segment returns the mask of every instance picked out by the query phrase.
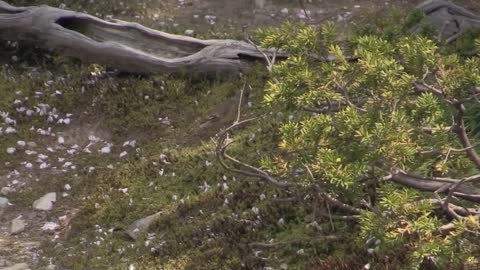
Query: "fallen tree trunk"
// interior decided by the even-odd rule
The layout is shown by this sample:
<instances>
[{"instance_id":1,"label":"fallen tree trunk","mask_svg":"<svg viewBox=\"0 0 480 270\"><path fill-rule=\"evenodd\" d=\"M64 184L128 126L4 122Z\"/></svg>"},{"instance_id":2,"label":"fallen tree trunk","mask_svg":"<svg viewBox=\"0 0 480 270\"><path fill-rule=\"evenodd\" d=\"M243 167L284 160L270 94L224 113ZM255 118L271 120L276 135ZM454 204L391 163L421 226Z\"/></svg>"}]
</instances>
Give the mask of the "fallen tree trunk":
<instances>
[{"instance_id":1,"label":"fallen tree trunk","mask_svg":"<svg viewBox=\"0 0 480 270\"><path fill-rule=\"evenodd\" d=\"M457 39L466 31L470 29L480 29L480 16L475 14L463 7L455 4L453 2L445 0L427 0L418 5L417 8L425 13L426 17L431 25L436 29L439 40L449 43ZM413 28L413 32L417 32L421 30L421 24L420 24Z\"/></svg>"},{"instance_id":2,"label":"fallen tree trunk","mask_svg":"<svg viewBox=\"0 0 480 270\"><path fill-rule=\"evenodd\" d=\"M170 74L205 75L234 74L248 69L248 61L254 59L262 60L266 57L274 55L273 51L260 52L257 47L247 42L232 40L203 40L185 36L170 34L145 27L139 24L115 20L106 21L87 14L45 6L19 7L12 6L0 0L0 39L16 41L30 42L42 48L89 62L103 64L128 73L143 74L166 73ZM423 11L438 32L439 38L448 42L453 41L470 28L480 28L480 17L463 8L445 0L428 0L416 7ZM288 55L281 54L276 56L283 58ZM411 31L418 31L420 27Z\"/></svg>"},{"instance_id":3,"label":"fallen tree trunk","mask_svg":"<svg viewBox=\"0 0 480 270\"><path fill-rule=\"evenodd\" d=\"M170 34L145 27L139 24L120 21L106 21L87 14L45 6L35 7L14 7L0 0L0 39L16 41L26 41L48 50L57 52L62 55L69 56L90 62L102 64L130 73L139 74L165 73L172 74L201 75L217 75L227 73L237 73L243 71L248 67L247 60L256 59L261 59L265 57L255 46L246 42L233 40L202 40L190 37Z\"/></svg>"}]
</instances>

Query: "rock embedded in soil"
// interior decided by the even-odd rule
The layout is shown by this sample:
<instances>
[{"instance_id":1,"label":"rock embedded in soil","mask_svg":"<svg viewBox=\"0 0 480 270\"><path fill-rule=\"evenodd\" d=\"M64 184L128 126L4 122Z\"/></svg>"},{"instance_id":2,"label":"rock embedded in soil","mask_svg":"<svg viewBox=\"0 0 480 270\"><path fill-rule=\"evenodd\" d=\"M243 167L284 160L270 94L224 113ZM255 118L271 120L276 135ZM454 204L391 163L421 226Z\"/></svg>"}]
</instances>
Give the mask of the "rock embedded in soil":
<instances>
[{"instance_id":1,"label":"rock embedded in soil","mask_svg":"<svg viewBox=\"0 0 480 270\"><path fill-rule=\"evenodd\" d=\"M13 192L13 189L9 187L4 187L0 190L0 194L4 196L5 196Z\"/></svg>"},{"instance_id":2,"label":"rock embedded in soil","mask_svg":"<svg viewBox=\"0 0 480 270\"><path fill-rule=\"evenodd\" d=\"M22 217L23 216L18 216L18 217L12 220L11 225L10 233L11 235L15 235L20 233L24 231L25 229L26 224Z\"/></svg>"},{"instance_id":3,"label":"rock embedded in soil","mask_svg":"<svg viewBox=\"0 0 480 270\"><path fill-rule=\"evenodd\" d=\"M29 264L23 263L18 263L20 264L16 264L10 267L0 269L3 270L28 270L30 269L28 265Z\"/></svg>"},{"instance_id":4,"label":"rock embedded in soil","mask_svg":"<svg viewBox=\"0 0 480 270\"><path fill-rule=\"evenodd\" d=\"M131 238L136 239L141 234L145 232L146 232L151 224L160 216L162 212L158 212L154 214L138 220L132 223L132 224L127 227L126 232Z\"/></svg>"},{"instance_id":5,"label":"rock embedded in soil","mask_svg":"<svg viewBox=\"0 0 480 270\"><path fill-rule=\"evenodd\" d=\"M37 200L33 203L33 208L37 210L49 211L53 209L53 202L57 201L56 200L56 193L54 192L50 192L52 193L48 193Z\"/></svg>"},{"instance_id":6,"label":"rock embedded in soil","mask_svg":"<svg viewBox=\"0 0 480 270\"><path fill-rule=\"evenodd\" d=\"M0 209L6 208L8 205L9 201L8 199L4 197L0 197Z\"/></svg>"}]
</instances>

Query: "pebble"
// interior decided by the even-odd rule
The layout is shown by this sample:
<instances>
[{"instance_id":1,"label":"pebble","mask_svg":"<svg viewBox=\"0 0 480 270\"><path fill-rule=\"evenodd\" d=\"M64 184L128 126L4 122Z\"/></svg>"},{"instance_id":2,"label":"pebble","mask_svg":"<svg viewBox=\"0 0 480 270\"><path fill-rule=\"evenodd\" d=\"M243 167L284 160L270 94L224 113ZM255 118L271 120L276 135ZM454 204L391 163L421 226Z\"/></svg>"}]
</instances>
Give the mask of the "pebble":
<instances>
[{"instance_id":1,"label":"pebble","mask_svg":"<svg viewBox=\"0 0 480 270\"><path fill-rule=\"evenodd\" d=\"M11 225L10 234L13 235L18 234L24 231L25 229L26 224L24 220L23 221L22 216L18 216L18 217L12 220Z\"/></svg>"},{"instance_id":2,"label":"pebble","mask_svg":"<svg viewBox=\"0 0 480 270\"><path fill-rule=\"evenodd\" d=\"M48 211L53 209L53 202L57 201L56 200L56 194L55 192L51 192L46 194L37 200L33 203L33 208L37 210L39 210Z\"/></svg>"},{"instance_id":3,"label":"pebble","mask_svg":"<svg viewBox=\"0 0 480 270\"><path fill-rule=\"evenodd\" d=\"M41 229L45 231L54 231L60 228L60 225L54 222L46 222L42 227Z\"/></svg>"},{"instance_id":4,"label":"pebble","mask_svg":"<svg viewBox=\"0 0 480 270\"><path fill-rule=\"evenodd\" d=\"M0 194L5 196L13 192L13 189L9 187L4 187L0 190Z\"/></svg>"},{"instance_id":5,"label":"pebble","mask_svg":"<svg viewBox=\"0 0 480 270\"><path fill-rule=\"evenodd\" d=\"M191 35L190 36L194 34L194 30L188 29L186 31L185 29L185 34L187 35Z\"/></svg>"},{"instance_id":6,"label":"pebble","mask_svg":"<svg viewBox=\"0 0 480 270\"><path fill-rule=\"evenodd\" d=\"M17 145L23 147L27 146L26 145L26 142L24 141L17 141Z\"/></svg>"},{"instance_id":7,"label":"pebble","mask_svg":"<svg viewBox=\"0 0 480 270\"><path fill-rule=\"evenodd\" d=\"M0 197L0 209L5 208L8 206L9 201L8 199L4 197Z\"/></svg>"}]
</instances>

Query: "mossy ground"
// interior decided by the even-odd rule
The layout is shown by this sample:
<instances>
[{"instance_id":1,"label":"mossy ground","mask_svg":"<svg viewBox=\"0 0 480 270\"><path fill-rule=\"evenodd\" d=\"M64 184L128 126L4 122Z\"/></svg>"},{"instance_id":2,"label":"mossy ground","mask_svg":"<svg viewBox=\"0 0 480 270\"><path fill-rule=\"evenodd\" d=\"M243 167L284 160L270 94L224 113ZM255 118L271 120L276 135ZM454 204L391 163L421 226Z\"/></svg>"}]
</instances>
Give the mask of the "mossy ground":
<instances>
[{"instance_id":1,"label":"mossy ground","mask_svg":"<svg viewBox=\"0 0 480 270\"><path fill-rule=\"evenodd\" d=\"M57 58L45 60L40 69L28 68L34 65L30 57L17 50L18 62L3 70L0 77L2 84L2 108L13 111L13 101L19 96L14 92L21 91L27 107L40 103L48 104L62 113L74 113L71 126L57 128L65 133L93 122L97 123L115 145L121 145L124 140L136 139L141 150L124 160L101 154L79 154L74 160L79 170L56 175L38 173L39 182L31 181L10 200L19 207L29 207L33 201L47 192L62 192L66 182L73 187L69 197L61 200L52 215L73 209L80 210L72 222L72 227L61 241L45 242L42 264L47 264L47 258L52 258L54 263L63 269L124 269L132 264L141 269L230 269L263 267L269 263L254 256L254 252L249 246L249 242L302 237L309 237L301 220L309 214L295 202L273 203L259 198L262 193L268 198L288 195L254 179L245 179L225 171L215 160L211 138L222 128L232 123L236 117L239 92L246 81L253 89L243 107L243 117L260 117L257 122L234 135L238 141L230 151L243 159L254 162L274 148L276 143L275 131L286 116L262 109L263 85L267 76L261 65L245 76L203 81L158 76L146 78L129 76L123 77L96 76L102 67L86 65ZM42 117L18 117L17 135L0 137L0 148L5 149L20 140L35 141L40 145L53 139L41 138L29 131L31 126L47 128ZM123 231L133 221L162 210L162 216L149 232L136 241L129 239ZM0 158L12 164L4 168L3 174L14 168L24 158L1 151ZM303 268L303 255L287 256L284 262ZM61 98L49 95L49 91L61 91ZM44 89L46 94L36 98L37 89ZM254 206L259 208L259 217L251 211ZM158 119L166 117L171 121L168 125ZM162 162L161 154L166 155L169 165ZM286 219L285 225L276 225L280 218ZM300 247L289 247L286 251L296 252ZM97 168L95 172L87 172L90 166ZM215 119L205 125L213 114ZM116 165L113 170L106 167L112 164ZM126 194L119 189L128 189Z\"/></svg>"}]
</instances>

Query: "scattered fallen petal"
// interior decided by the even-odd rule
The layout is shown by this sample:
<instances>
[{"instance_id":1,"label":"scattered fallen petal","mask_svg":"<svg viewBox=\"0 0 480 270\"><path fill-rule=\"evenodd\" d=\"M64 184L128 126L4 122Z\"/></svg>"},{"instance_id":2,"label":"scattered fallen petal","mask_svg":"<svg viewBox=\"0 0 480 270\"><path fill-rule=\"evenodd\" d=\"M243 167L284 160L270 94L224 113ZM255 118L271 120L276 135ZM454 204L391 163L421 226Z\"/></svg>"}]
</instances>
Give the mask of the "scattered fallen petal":
<instances>
[{"instance_id":1,"label":"scattered fallen petal","mask_svg":"<svg viewBox=\"0 0 480 270\"><path fill-rule=\"evenodd\" d=\"M23 147L27 146L26 145L26 142L24 141L20 141L22 140L18 141L17 140L17 145Z\"/></svg>"},{"instance_id":2,"label":"scattered fallen petal","mask_svg":"<svg viewBox=\"0 0 480 270\"><path fill-rule=\"evenodd\" d=\"M42 227L41 229L45 231L54 231L59 229L60 227L60 225L54 222L46 222Z\"/></svg>"},{"instance_id":3,"label":"scattered fallen petal","mask_svg":"<svg viewBox=\"0 0 480 270\"><path fill-rule=\"evenodd\" d=\"M108 145L104 147L99 150L99 152L103 154L107 154L111 153L111 147L112 146Z\"/></svg>"}]
</instances>

